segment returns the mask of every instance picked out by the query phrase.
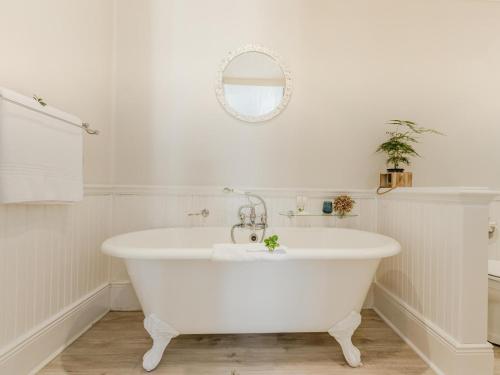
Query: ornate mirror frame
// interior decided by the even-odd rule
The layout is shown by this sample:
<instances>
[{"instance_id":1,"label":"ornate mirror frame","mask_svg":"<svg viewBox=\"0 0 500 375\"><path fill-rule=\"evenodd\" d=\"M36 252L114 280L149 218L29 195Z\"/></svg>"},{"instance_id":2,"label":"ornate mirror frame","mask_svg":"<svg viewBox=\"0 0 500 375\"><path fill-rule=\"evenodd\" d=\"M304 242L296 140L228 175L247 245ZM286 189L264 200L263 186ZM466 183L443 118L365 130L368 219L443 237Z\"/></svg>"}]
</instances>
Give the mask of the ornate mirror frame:
<instances>
[{"instance_id":1,"label":"ornate mirror frame","mask_svg":"<svg viewBox=\"0 0 500 375\"><path fill-rule=\"evenodd\" d=\"M264 122L270 120L280 114L287 106L290 100L292 92L292 80L290 71L277 54L267 48L260 45L250 44L232 52L223 60L217 73L215 90L217 98L225 111L240 120L251 123ZM233 109L226 101L224 93L223 76L225 70L232 60L241 55L249 52L255 52L267 55L277 63L283 72L285 79L285 86L282 100L278 106L273 111L261 116L251 116L243 115Z\"/></svg>"}]
</instances>

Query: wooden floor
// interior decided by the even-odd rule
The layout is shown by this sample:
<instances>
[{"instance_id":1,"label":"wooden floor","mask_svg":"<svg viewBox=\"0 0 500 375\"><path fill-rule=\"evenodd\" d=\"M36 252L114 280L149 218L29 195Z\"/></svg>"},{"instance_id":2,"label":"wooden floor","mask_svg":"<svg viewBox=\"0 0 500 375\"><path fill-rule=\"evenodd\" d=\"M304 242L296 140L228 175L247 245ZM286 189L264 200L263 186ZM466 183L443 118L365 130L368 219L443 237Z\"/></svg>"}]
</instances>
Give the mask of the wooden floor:
<instances>
[{"instance_id":1,"label":"wooden floor","mask_svg":"<svg viewBox=\"0 0 500 375\"><path fill-rule=\"evenodd\" d=\"M500 346L494 345L493 344L494 350L495 366L494 371L494 375L500 375Z\"/></svg>"},{"instance_id":2,"label":"wooden floor","mask_svg":"<svg viewBox=\"0 0 500 375\"><path fill-rule=\"evenodd\" d=\"M360 368L351 368L346 364L336 341L326 333L219 335L187 335L176 338L169 345L158 368L150 374L159 375L251 375L307 375L393 375L397 374L414 375L429 375L435 373L371 310L364 310L363 321L353 340L361 351L364 365ZM107 315L44 368L39 374L48 375L73 374L88 375L133 375L146 373L141 366L142 354L149 349L151 342L142 325L143 317L141 313L113 312Z\"/></svg>"}]
</instances>

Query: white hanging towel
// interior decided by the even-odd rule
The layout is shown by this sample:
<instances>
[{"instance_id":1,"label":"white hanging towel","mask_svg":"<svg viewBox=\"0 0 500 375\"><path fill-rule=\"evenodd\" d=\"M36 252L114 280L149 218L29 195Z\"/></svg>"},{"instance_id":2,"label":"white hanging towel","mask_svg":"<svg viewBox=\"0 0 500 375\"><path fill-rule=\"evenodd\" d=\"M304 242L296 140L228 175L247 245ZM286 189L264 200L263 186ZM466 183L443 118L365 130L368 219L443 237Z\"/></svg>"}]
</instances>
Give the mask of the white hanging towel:
<instances>
[{"instance_id":1,"label":"white hanging towel","mask_svg":"<svg viewBox=\"0 0 500 375\"><path fill-rule=\"evenodd\" d=\"M0 87L0 203L43 202L73 202L83 200L83 137L81 129L68 123L78 124L82 123L80 119L49 106L42 106L34 99Z\"/></svg>"}]
</instances>

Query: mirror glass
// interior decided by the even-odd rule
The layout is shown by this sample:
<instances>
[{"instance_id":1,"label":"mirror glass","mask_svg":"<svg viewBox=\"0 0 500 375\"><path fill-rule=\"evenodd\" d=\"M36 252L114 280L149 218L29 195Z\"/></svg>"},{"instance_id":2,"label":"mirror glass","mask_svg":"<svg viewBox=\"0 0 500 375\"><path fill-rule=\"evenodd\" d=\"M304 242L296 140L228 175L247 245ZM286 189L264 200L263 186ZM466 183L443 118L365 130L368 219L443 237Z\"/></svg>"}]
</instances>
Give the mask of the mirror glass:
<instances>
[{"instance_id":1,"label":"mirror glass","mask_svg":"<svg viewBox=\"0 0 500 375\"><path fill-rule=\"evenodd\" d=\"M219 91L218 96L225 109L236 117L245 121L254 122L265 121L279 114L286 104L285 96L287 92L287 77L284 70L278 60L268 53L250 50L235 55L226 62L220 74Z\"/></svg>"}]
</instances>

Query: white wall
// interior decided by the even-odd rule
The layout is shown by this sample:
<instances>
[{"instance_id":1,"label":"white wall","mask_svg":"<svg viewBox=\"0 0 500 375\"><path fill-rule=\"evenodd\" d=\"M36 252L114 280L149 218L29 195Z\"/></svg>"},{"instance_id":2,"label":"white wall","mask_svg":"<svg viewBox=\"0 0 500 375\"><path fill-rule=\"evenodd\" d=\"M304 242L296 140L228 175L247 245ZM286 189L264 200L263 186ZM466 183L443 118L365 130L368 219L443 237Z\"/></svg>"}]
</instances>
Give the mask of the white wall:
<instances>
[{"instance_id":1,"label":"white wall","mask_svg":"<svg viewBox=\"0 0 500 375\"><path fill-rule=\"evenodd\" d=\"M100 253L100 243L111 234L111 198L104 196L86 196L83 202L73 205L48 206L0 205L0 374L26 374L51 354L60 349L89 324L109 308L109 259ZM84 160L85 164L85 184L106 184L111 182L112 71L113 63L113 0L0 0L0 85L30 96L36 94L43 97L49 104L80 117L102 132L99 136L85 136Z\"/></svg>"},{"instance_id":2,"label":"white wall","mask_svg":"<svg viewBox=\"0 0 500 375\"><path fill-rule=\"evenodd\" d=\"M497 107L500 67L500 6L499 2L459 0L315 0L235 1L155 0L0 0L0 85L28 95L36 93L53 105L80 116L102 132L99 137L85 137L85 182L89 184L186 185L278 187L293 187L291 196L270 198L275 207L291 208L300 187L366 188L375 186L383 158L372 153L384 136L383 121L392 118L407 118L449 134L446 138L429 138L419 149L425 158L414 162L416 185L480 185L500 188L500 175L493 173L500 165L497 143L500 131ZM180 225L186 222L185 212L208 206L214 212L224 212L226 201L192 192L170 195L145 191L114 198L115 224L110 228L111 198L88 196L80 205L59 207L0 206L0 264L2 268L0 291L0 361L15 350L17 344L108 280L107 261L98 251L99 243L111 233L164 225ZM280 53L292 70L295 89L291 103L281 116L264 125L247 125L233 119L221 109L214 95L215 72L226 53L250 42L258 42ZM357 220L343 224L373 230L374 205L367 199ZM127 280L120 264L113 269L113 280ZM227 224L230 216L211 216L211 224ZM113 40L113 21L116 16L116 45ZM189 225L204 224L193 219Z\"/></svg>"},{"instance_id":3,"label":"white wall","mask_svg":"<svg viewBox=\"0 0 500 375\"><path fill-rule=\"evenodd\" d=\"M44 98L47 103L79 117L101 131L98 137L85 137L84 161L85 165L85 184L106 183L111 181L111 157L112 73L113 40L112 36L113 24L113 0L43 0L0 0L0 86L12 89L28 96L36 94Z\"/></svg>"},{"instance_id":4,"label":"white wall","mask_svg":"<svg viewBox=\"0 0 500 375\"><path fill-rule=\"evenodd\" d=\"M384 136L384 121L393 118L410 119L445 132L447 137L429 137L417 148L425 157L414 162L415 185L441 186L446 185L500 187L500 174L491 172L500 168L500 157L496 143L500 136L500 113L497 109L500 83L500 2L453 0L316 0L237 1L225 0L205 2L193 0L122 0L117 3L117 59L115 165L116 183L148 185L235 185L265 187L303 187L370 188L378 183L377 173L383 168L383 158L372 153ZM232 118L223 111L215 98L214 81L219 64L229 51L251 42L260 43L278 52L292 69L295 90L289 106L283 114L265 125L248 125Z\"/></svg>"}]
</instances>

